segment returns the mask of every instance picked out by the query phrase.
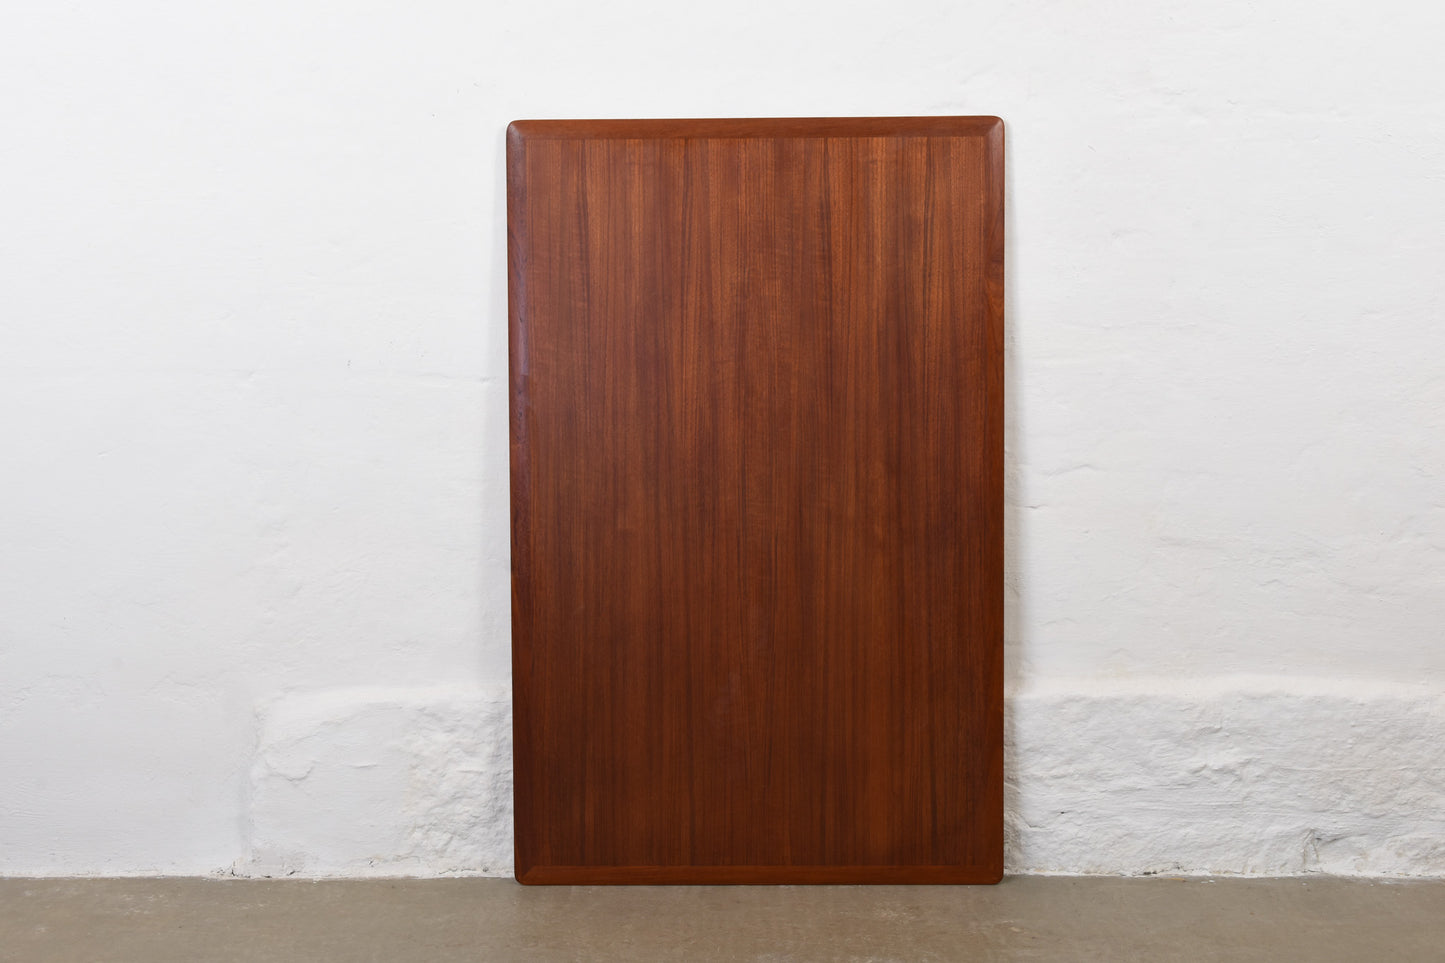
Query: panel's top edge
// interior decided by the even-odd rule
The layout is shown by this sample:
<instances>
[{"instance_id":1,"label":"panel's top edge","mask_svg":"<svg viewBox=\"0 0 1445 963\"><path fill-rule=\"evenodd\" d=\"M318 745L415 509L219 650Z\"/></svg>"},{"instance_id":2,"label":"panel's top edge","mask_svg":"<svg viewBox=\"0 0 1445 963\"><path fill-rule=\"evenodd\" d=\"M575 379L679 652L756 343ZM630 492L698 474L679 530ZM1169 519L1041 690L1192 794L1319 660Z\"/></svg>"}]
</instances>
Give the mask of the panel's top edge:
<instances>
[{"instance_id":1,"label":"panel's top edge","mask_svg":"<svg viewBox=\"0 0 1445 963\"><path fill-rule=\"evenodd\" d=\"M995 116L912 116L908 117L802 118L749 118L598 120L566 119L513 121L508 128L509 137L516 139L582 139L732 138L940 136L982 136L1002 128L1003 121Z\"/></svg>"}]
</instances>

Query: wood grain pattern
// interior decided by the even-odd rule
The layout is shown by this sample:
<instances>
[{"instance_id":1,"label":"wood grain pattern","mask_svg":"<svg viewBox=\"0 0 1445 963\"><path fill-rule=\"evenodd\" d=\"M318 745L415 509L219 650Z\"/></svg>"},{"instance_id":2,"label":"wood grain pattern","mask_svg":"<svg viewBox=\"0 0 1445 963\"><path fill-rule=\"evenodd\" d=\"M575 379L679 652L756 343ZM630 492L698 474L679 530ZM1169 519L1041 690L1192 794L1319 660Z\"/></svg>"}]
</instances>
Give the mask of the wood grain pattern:
<instances>
[{"instance_id":1,"label":"wood grain pattern","mask_svg":"<svg viewBox=\"0 0 1445 963\"><path fill-rule=\"evenodd\" d=\"M995 882L1002 874L1003 369L1003 134L996 117L827 120L520 121L508 132L516 873L524 883Z\"/></svg>"}]
</instances>

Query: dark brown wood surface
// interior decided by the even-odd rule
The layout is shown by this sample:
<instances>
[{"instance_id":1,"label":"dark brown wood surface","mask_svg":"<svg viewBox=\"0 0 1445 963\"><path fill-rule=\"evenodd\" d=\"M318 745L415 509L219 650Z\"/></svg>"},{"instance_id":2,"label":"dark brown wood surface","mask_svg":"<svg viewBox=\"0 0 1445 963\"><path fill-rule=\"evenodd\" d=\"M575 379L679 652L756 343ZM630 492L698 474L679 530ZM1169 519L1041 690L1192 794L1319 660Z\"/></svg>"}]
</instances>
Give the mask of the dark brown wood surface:
<instances>
[{"instance_id":1,"label":"dark brown wood surface","mask_svg":"<svg viewBox=\"0 0 1445 963\"><path fill-rule=\"evenodd\" d=\"M1003 363L1003 131L996 117L826 120L518 121L508 131L516 877L529 883L994 882L1002 875Z\"/></svg>"}]
</instances>

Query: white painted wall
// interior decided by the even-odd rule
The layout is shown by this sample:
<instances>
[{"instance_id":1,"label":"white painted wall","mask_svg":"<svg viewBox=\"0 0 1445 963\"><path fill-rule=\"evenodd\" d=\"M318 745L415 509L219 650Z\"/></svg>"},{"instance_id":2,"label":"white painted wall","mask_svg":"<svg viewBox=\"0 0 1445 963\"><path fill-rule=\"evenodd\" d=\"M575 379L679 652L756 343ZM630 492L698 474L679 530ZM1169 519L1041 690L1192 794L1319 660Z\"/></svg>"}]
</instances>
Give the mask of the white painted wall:
<instances>
[{"instance_id":1,"label":"white painted wall","mask_svg":"<svg viewBox=\"0 0 1445 963\"><path fill-rule=\"evenodd\" d=\"M1017 870L1445 873L1445 271L1445 73L1439 55L1445 16L1433 3L880 3L276 2L82 2L8 8L0 40L0 754L0 873L506 872L508 604L502 130L515 117L999 113L1009 124L1010 866Z\"/></svg>"}]
</instances>

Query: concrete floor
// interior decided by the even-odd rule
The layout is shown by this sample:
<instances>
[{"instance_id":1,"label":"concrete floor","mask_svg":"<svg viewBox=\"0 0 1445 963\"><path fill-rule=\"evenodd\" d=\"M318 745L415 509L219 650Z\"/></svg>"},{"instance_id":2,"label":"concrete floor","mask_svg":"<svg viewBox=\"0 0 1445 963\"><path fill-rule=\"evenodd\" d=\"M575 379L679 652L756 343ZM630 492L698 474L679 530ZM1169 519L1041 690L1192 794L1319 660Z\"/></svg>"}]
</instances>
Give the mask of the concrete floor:
<instances>
[{"instance_id":1,"label":"concrete floor","mask_svg":"<svg viewBox=\"0 0 1445 963\"><path fill-rule=\"evenodd\" d=\"M30 963L169 963L173 961L553 961L879 961L1018 960L1445 961L1445 882L1393 882L1337 879L1205 880L1015 877L995 887L527 887L496 879L333 881L166 879L82 880L0 879L0 960Z\"/></svg>"}]
</instances>

